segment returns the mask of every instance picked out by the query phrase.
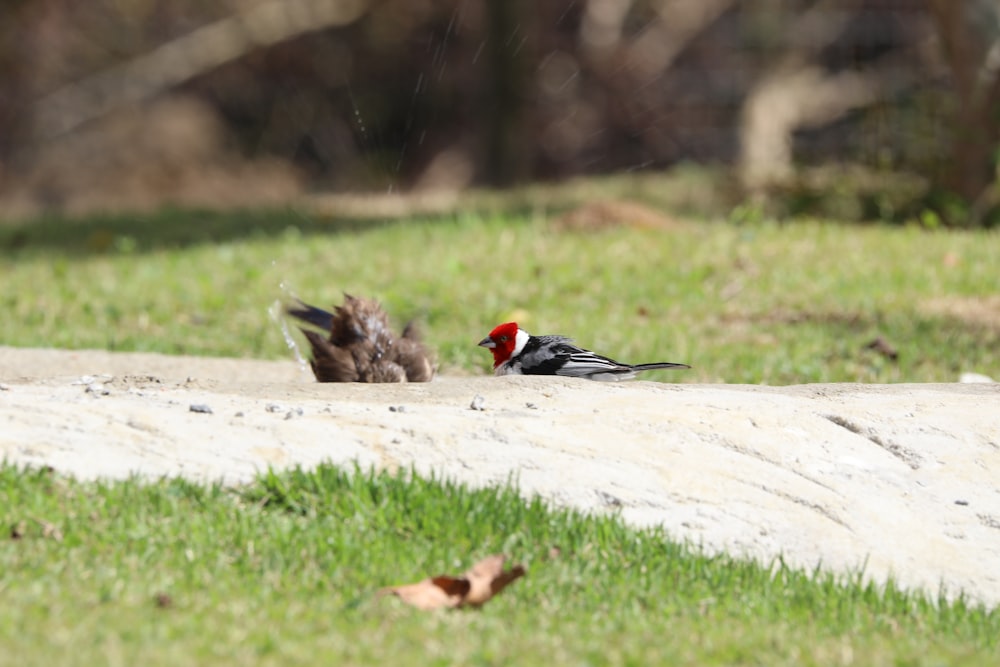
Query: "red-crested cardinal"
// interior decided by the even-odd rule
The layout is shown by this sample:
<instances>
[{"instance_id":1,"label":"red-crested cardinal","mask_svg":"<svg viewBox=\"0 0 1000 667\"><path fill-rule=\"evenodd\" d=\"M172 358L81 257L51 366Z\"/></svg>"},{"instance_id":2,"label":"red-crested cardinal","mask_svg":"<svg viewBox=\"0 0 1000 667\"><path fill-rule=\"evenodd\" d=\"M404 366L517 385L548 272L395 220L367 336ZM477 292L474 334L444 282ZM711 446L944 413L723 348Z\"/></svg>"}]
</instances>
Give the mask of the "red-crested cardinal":
<instances>
[{"instance_id":1,"label":"red-crested cardinal","mask_svg":"<svg viewBox=\"0 0 1000 667\"><path fill-rule=\"evenodd\" d=\"M387 315L377 301L345 295L344 305L336 307L332 313L299 301L297 305L287 307L288 314L328 332L328 338L307 329L301 329L310 344L312 352L311 367L318 382L426 382L432 379L434 372L429 353L421 343L412 322L406 326L401 337L395 337L390 328Z\"/></svg>"},{"instance_id":2,"label":"red-crested cardinal","mask_svg":"<svg viewBox=\"0 0 1000 667\"><path fill-rule=\"evenodd\" d=\"M624 364L572 344L572 339L559 335L534 336L524 331L514 321L496 326L478 345L490 349L494 359L494 375L557 375L584 378L602 381L614 381L632 379L640 371L671 368L690 368L687 364L662 362L633 365Z\"/></svg>"}]
</instances>

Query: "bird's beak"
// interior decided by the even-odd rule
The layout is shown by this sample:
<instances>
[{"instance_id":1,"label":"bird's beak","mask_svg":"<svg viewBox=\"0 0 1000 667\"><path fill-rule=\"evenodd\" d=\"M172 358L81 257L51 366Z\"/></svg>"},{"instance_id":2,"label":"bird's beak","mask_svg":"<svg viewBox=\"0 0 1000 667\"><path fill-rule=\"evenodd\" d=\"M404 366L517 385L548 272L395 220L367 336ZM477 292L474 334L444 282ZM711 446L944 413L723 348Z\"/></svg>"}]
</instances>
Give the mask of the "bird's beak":
<instances>
[{"instance_id":1,"label":"bird's beak","mask_svg":"<svg viewBox=\"0 0 1000 667\"><path fill-rule=\"evenodd\" d=\"M478 343L478 345L487 348L496 348L496 343L489 337L487 337Z\"/></svg>"}]
</instances>

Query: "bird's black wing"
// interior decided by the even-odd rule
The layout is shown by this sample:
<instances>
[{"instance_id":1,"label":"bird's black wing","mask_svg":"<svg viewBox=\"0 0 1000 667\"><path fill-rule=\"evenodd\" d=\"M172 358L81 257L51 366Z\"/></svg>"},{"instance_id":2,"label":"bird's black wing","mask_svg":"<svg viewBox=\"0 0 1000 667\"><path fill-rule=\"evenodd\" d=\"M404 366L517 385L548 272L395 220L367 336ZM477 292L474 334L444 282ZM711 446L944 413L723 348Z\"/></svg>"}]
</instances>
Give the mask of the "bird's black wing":
<instances>
[{"instance_id":1,"label":"bird's black wing","mask_svg":"<svg viewBox=\"0 0 1000 667\"><path fill-rule=\"evenodd\" d=\"M587 350L579 349L568 357L569 358L557 374L566 376L591 378L605 374L632 374L632 369L628 366Z\"/></svg>"},{"instance_id":2,"label":"bird's black wing","mask_svg":"<svg viewBox=\"0 0 1000 667\"><path fill-rule=\"evenodd\" d=\"M626 369L615 362L580 348L572 343L572 339L557 335L532 336L518 357L522 373L532 375L558 375L578 377L586 377L595 373L621 371Z\"/></svg>"}]
</instances>

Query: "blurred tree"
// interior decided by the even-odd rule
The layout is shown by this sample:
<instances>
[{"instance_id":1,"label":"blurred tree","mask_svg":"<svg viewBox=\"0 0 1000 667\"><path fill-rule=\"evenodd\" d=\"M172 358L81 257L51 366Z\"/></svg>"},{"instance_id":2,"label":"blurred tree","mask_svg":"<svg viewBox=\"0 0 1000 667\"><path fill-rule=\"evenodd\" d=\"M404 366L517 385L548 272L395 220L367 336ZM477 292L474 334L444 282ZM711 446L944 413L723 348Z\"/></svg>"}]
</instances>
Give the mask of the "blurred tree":
<instances>
[{"instance_id":1,"label":"blurred tree","mask_svg":"<svg viewBox=\"0 0 1000 667\"><path fill-rule=\"evenodd\" d=\"M22 26L31 20L27 16L32 10L30 0L7 0L0 4L0 182L3 178L4 156L10 155L18 145L19 139L28 129L29 116L27 112L30 105L30 49Z\"/></svg>"},{"instance_id":2,"label":"blurred tree","mask_svg":"<svg viewBox=\"0 0 1000 667\"><path fill-rule=\"evenodd\" d=\"M1000 8L995 0L928 0L928 5L937 27L941 51L951 72L951 84L955 94L955 109L952 123L953 141L952 154L942 180L944 185L971 202L977 201L996 180L997 151L1000 140Z\"/></svg>"},{"instance_id":3,"label":"blurred tree","mask_svg":"<svg viewBox=\"0 0 1000 667\"><path fill-rule=\"evenodd\" d=\"M122 179L135 173L137 164L158 165L166 201L193 182L207 196L209 179L173 177L188 161L194 174L206 163L231 173L233 159L291 166L318 190L450 189L628 170L660 170L684 162L737 164L751 189L802 176L804 166L856 161L883 172L909 171L930 177L989 208L994 159L998 136L998 19L994 0L562 0L531 4L524 0L233 0L222 3L176 0L82 3L71 0L8 0L0 4L0 189L22 192L39 206L59 205L104 191L105 203L122 196ZM82 158L91 166L85 180L76 166ZM889 214L906 218L913 211L893 206ZM952 139L951 156L940 146Z\"/></svg>"},{"instance_id":4,"label":"blurred tree","mask_svg":"<svg viewBox=\"0 0 1000 667\"><path fill-rule=\"evenodd\" d=\"M884 19L884 13L864 0L820 0L799 12L775 17L772 9L763 4L747 10L751 24L759 26L772 25L768 33L782 43L756 79L742 106L740 130L741 138L740 174L744 187L752 193L759 193L776 184L782 185L794 176L793 143L795 134L805 129L828 126L856 110L871 106L915 84L921 75L919 70L906 66L914 57L912 44L903 39L886 38L892 31L892 24L884 26L879 35L882 43L878 49L865 34L865 27Z\"/></svg>"},{"instance_id":5,"label":"blurred tree","mask_svg":"<svg viewBox=\"0 0 1000 667\"><path fill-rule=\"evenodd\" d=\"M36 133L43 137L57 136L91 120L97 119L125 105L144 102L166 93L184 83L226 64L302 35L333 26L349 24L358 19L367 7L367 0L348 0L332 3L321 0L266 0L238 8L231 14L207 23L152 48L147 48L143 39L129 45L140 54L128 53L115 58L96 73L67 83L46 96L39 104L35 120ZM135 30L129 24L130 14L124 13L110 16L121 24L103 33L120 41ZM146 16L147 23L155 23L155 16Z\"/></svg>"},{"instance_id":6,"label":"blurred tree","mask_svg":"<svg viewBox=\"0 0 1000 667\"><path fill-rule=\"evenodd\" d=\"M491 59L485 106L487 146L483 169L486 182L495 186L504 186L530 179L533 150L525 144L527 107L532 92L531 63L535 62L534 48L537 37L534 33L531 18L533 13L525 0L487 0L487 26L486 45Z\"/></svg>"}]
</instances>

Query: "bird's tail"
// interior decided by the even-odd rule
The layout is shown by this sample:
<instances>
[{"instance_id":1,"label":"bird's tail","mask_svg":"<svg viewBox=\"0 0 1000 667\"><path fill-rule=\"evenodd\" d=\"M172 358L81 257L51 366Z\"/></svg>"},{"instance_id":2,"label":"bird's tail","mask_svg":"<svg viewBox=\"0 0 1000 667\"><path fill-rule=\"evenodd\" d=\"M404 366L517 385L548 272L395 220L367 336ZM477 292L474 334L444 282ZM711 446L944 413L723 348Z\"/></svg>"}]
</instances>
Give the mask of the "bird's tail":
<instances>
[{"instance_id":1,"label":"bird's tail","mask_svg":"<svg viewBox=\"0 0 1000 667\"><path fill-rule=\"evenodd\" d=\"M639 364L632 367L632 370L637 371L644 371L658 369L687 369L691 368L689 365L680 363L664 362Z\"/></svg>"},{"instance_id":2,"label":"bird's tail","mask_svg":"<svg viewBox=\"0 0 1000 667\"><path fill-rule=\"evenodd\" d=\"M290 315L296 318L309 323L327 332L330 331L333 325L333 313L305 303L301 301L297 301L296 305L290 305L286 307L286 312Z\"/></svg>"}]
</instances>

